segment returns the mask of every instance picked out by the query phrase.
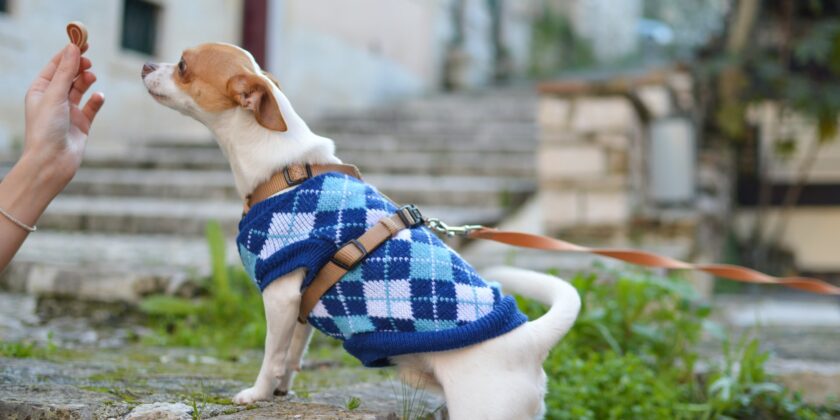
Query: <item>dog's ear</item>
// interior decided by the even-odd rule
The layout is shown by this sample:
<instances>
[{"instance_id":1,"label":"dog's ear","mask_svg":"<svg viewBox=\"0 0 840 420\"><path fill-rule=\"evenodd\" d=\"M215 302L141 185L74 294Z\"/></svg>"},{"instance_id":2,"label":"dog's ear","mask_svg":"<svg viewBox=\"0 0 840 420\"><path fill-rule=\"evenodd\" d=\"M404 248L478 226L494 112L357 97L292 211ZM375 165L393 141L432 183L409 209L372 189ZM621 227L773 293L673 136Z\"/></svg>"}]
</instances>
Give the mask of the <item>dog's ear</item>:
<instances>
[{"instance_id":1,"label":"dog's ear","mask_svg":"<svg viewBox=\"0 0 840 420\"><path fill-rule=\"evenodd\" d=\"M282 90L282 87L281 87L279 82L275 76L270 73L264 70L261 70L262 74L272 81L278 88Z\"/></svg>"},{"instance_id":2,"label":"dog's ear","mask_svg":"<svg viewBox=\"0 0 840 420\"><path fill-rule=\"evenodd\" d=\"M232 77L228 82L227 87L229 96L241 106L252 111L258 123L264 127L273 130L282 132L287 131L287 126L282 114L278 103L272 92L272 88L264 78L254 74L245 74Z\"/></svg>"}]
</instances>

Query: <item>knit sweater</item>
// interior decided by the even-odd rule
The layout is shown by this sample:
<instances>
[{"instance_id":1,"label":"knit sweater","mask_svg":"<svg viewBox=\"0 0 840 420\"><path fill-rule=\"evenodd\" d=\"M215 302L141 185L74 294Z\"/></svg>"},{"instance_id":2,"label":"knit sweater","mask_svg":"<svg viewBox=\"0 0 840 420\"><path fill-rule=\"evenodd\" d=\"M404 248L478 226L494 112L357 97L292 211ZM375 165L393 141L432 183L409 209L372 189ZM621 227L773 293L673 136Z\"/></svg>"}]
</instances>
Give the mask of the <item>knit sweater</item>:
<instances>
[{"instance_id":1,"label":"knit sweater","mask_svg":"<svg viewBox=\"0 0 840 420\"><path fill-rule=\"evenodd\" d=\"M390 357L402 354L449 350L474 344L504 334L527 320L516 306L513 297L501 295L498 285L485 283L475 270L424 225L402 231L373 251L323 295L308 317L308 322L326 334L342 340L345 349L367 366L388 366ZM240 222L237 241L242 261L248 273L262 291L275 279L299 268L307 269L301 289L308 287L314 277L341 245L360 236L380 219L393 214L398 209L373 187L354 178L339 173L329 173L311 178L292 190L256 204Z\"/></svg>"}]
</instances>

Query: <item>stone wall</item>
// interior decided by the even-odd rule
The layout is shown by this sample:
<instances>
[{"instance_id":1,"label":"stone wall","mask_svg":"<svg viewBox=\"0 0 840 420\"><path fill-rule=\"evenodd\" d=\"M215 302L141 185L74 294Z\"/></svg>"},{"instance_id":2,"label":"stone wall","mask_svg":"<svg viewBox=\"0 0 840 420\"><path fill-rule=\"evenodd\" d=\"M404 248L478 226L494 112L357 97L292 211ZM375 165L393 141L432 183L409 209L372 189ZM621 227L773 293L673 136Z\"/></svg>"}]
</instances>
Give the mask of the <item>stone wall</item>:
<instances>
[{"instance_id":1,"label":"stone wall","mask_svg":"<svg viewBox=\"0 0 840 420\"><path fill-rule=\"evenodd\" d=\"M590 245L639 247L683 259L705 261L718 260L722 247L723 223L729 212L730 161L725 152L704 150L698 146L693 120L692 81L688 74L677 70L668 69L633 75L618 75L590 80L564 80L542 84L538 119L540 128L539 149L537 156L540 204L545 232Z\"/></svg>"}]
</instances>

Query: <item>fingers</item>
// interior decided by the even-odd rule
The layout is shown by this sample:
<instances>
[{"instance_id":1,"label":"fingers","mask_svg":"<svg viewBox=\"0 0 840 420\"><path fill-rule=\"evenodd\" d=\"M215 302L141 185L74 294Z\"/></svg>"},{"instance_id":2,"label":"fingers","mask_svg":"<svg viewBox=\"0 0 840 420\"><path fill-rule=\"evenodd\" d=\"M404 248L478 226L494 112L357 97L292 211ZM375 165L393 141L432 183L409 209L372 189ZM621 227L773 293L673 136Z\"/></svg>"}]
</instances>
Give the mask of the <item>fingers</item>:
<instances>
[{"instance_id":1,"label":"fingers","mask_svg":"<svg viewBox=\"0 0 840 420\"><path fill-rule=\"evenodd\" d=\"M38 75L39 79L51 80L61 60L63 54L67 48L67 46L54 55L51 59Z\"/></svg>"},{"instance_id":2,"label":"fingers","mask_svg":"<svg viewBox=\"0 0 840 420\"><path fill-rule=\"evenodd\" d=\"M74 82L68 98L71 104L78 106L83 96L90 87L96 80L95 74L91 72L86 71L81 73L79 77Z\"/></svg>"},{"instance_id":3,"label":"fingers","mask_svg":"<svg viewBox=\"0 0 840 420\"><path fill-rule=\"evenodd\" d=\"M83 115L85 116L88 121L87 127L82 130L85 134L87 134L92 123L97 114L103 105L105 100L104 94L101 92L96 92L90 97L82 110Z\"/></svg>"},{"instance_id":4,"label":"fingers","mask_svg":"<svg viewBox=\"0 0 840 420\"><path fill-rule=\"evenodd\" d=\"M76 46L70 43L62 52L60 61L46 90L46 94L55 98L66 98L80 67L80 49Z\"/></svg>"},{"instance_id":5,"label":"fingers","mask_svg":"<svg viewBox=\"0 0 840 420\"><path fill-rule=\"evenodd\" d=\"M45 66L38 75L36 79L31 86L30 91L46 91L58 68L60 63L61 63L63 54L68 47L65 47L53 56L51 60ZM78 74L92 67L92 63L90 59L83 57L80 60ZM88 44L85 44L84 49L88 49Z\"/></svg>"},{"instance_id":6,"label":"fingers","mask_svg":"<svg viewBox=\"0 0 840 420\"><path fill-rule=\"evenodd\" d=\"M93 66L91 60L85 57L81 57L80 62L79 72L80 74L85 70L89 69Z\"/></svg>"}]
</instances>

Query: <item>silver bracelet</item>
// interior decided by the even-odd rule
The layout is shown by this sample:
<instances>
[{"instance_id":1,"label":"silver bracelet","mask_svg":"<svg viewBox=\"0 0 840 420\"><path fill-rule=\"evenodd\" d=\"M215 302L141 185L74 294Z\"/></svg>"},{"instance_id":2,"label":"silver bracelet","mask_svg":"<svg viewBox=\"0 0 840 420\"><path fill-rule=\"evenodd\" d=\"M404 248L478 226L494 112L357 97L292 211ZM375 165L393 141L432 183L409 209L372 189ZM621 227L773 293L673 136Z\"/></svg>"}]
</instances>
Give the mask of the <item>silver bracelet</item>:
<instances>
[{"instance_id":1,"label":"silver bracelet","mask_svg":"<svg viewBox=\"0 0 840 420\"><path fill-rule=\"evenodd\" d=\"M31 226L27 225L16 218L10 214L2 208L0 208L0 213L16 225L30 233L37 231L37 226Z\"/></svg>"}]
</instances>

